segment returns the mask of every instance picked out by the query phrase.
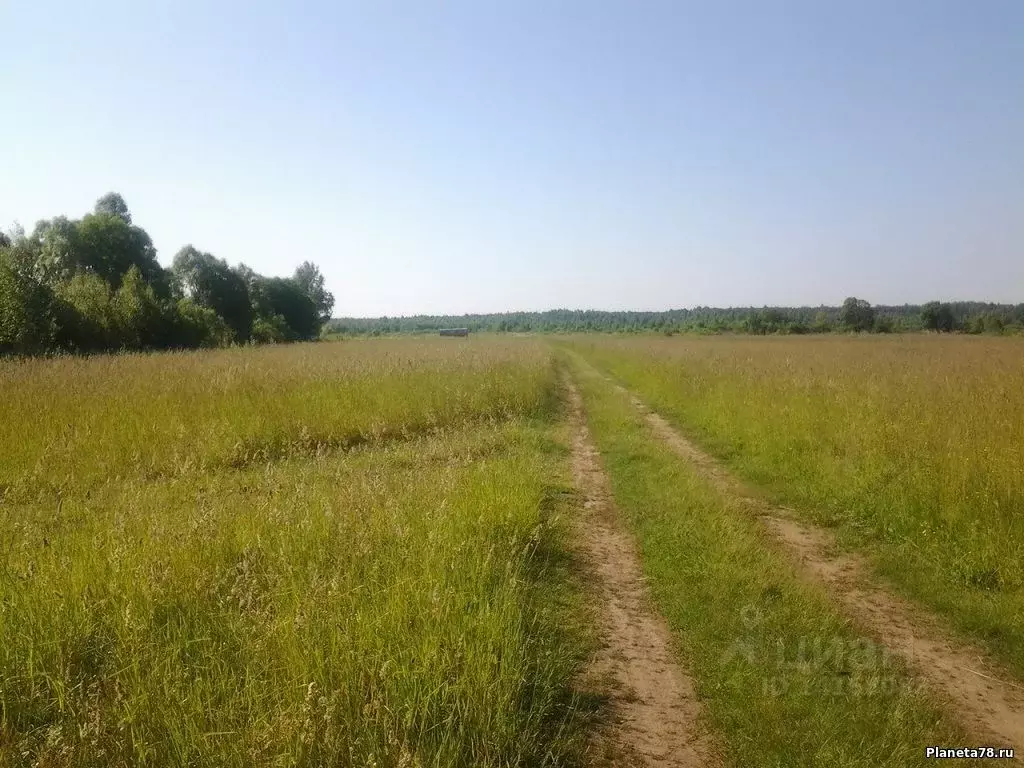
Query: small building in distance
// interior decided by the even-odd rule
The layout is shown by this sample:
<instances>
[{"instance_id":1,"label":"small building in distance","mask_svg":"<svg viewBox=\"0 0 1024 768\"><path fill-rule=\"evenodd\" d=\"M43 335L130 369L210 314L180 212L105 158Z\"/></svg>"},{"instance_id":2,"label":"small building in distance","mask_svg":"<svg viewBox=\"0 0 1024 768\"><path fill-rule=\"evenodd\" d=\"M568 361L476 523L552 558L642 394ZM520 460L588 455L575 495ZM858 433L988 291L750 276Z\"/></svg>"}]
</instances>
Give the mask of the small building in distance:
<instances>
[{"instance_id":1,"label":"small building in distance","mask_svg":"<svg viewBox=\"0 0 1024 768\"><path fill-rule=\"evenodd\" d=\"M445 329L439 329L439 336L450 336L465 337L469 335L469 328L449 328Z\"/></svg>"}]
</instances>

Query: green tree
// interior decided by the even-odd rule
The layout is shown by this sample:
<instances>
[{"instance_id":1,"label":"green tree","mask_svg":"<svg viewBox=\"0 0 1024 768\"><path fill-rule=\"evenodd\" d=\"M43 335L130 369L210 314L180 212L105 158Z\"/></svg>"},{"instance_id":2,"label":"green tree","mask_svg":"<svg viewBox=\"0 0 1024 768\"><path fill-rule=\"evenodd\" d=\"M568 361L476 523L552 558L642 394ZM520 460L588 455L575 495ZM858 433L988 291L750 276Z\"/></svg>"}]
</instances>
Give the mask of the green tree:
<instances>
[{"instance_id":1,"label":"green tree","mask_svg":"<svg viewBox=\"0 0 1024 768\"><path fill-rule=\"evenodd\" d=\"M324 277L317 266L311 262L305 260L295 271L293 279L312 300L322 323L330 321L335 301L333 294L326 290Z\"/></svg>"},{"instance_id":2,"label":"green tree","mask_svg":"<svg viewBox=\"0 0 1024 768\"><path fill-rule=\"evenodd\" d=\"M922 306L921 313L921 318L922 326L927 330L932 330L942 332L950 332L954 330L956 323L956 319L950 304L931 301Z\"/></svg>"},{"instance_id":3,"label":"green tree","mask_svg":"<svg viewBox=\"0 0 1024 768\"><path fill-rule=\"evenodd\" d=\"M840 310L839 321L846 329L856 331L872 331L875 321L875 309L865 300L854 297L848 297L844 302Z\"/></svg>"},{"instance_id":4,"label":"green tree","mask_svg":"<svg viewBox=\"0 0 1024 768\"><path fill-rule=\"evenodd\" d=\"M187 298L182 298L176 302L170 315L168 331L163 345L174 348L210 348L228 346L234 339L234 332L221 316L209 307L202 306Z\"/></svg>"},{"instance_id":5,"label":"green tree","mask_svg":"<svg viewBox=\"0 0 1024 768\"><path fill-rule=\"evenodd\" d=\"M162 347L166 342L167 330L166 326L167 310L156 296L152 286L145 282L137 266L132 266L123 278L121 285L113 296L113 310L122 347L134 349Z\"/></svg>"},{"instance_id":6,"label":"green tree","mask_svg":"<svg viewBox=\"0 0 1024 768\"><path fill-rule=\"evenodd\" d=\"M157 295L165 298L170 296L170 285L168 276L158 261L156 251L147 233L141 228L128 224L120 215L106 212L87 214L77 225L77 237L72 253L72 262L75 268L97 274L115 288L119 287L123 277L133 266L137 267L146 282L152 285Z\"/></svg>"},{"instance_id":7,"label":"green tree","mask_svg":"<svg viewBox=\"0 0 1024 768\"><path fill-rule=\"evenodd\" d=\"M279 328L279 323L274 316L282 318L288 330L287 341L316 339L319 334L321 323L317 308L310 296L292 279L263 277L257 280L254 286L253 304L258 316L274 327Z\"/></svg>"},{"instance_id":8,"label":"green tree","mask_svg":"<svg viewBox=\"0 0 1024 768\"><path fill-rule=\"evenodd\" d=\"M831 331L832 326L827 313L824 311L819 310L815 314L811 328L814 333L827 333Z\"/></svg>"},{"instance_id":9,"label":"green tree","mask_svg":"<svg viewBox=\"0 0 1024 768\"><path fill-rule=\"evenodd\" d=\"M128 225L132 225L132 218L126 203L121 195L115 192L110 192L98 199L94 207L94 213L99 214L107 214L116 216L122 219Z\"/></svg>"},{"instance_id":10,"label":"green tree","mask_svg":"<svg viewBox=\"0 0 1024 768\"><path fill-rule=\"evenodd\" d=\"M250 337L254 315L249 289L243 276L224 261L188 245L178 252L174 258L172 268L173 278L177 288L183 296L189 298L198 305L209 308L222 318L232 330L236 341L247 342Z\"/></svg>"},{"instance_id":11,"label":"green tree","mask_svg":"<svg viewBox=\"0 0 1024 768\"><path fill-rule=\"evenodd\" d=\"M24 247L12 244L8 238L6 245L0 246L0 353L35 354L44 352L52 347L56 339L57 327L53 312L54 299L48 287L37 280L32 273L30 255Z\"/></svg>"},{"instance_id":12,"label":"green tree","mask_svg":"<svg viewBox=\"0 0 1024 768\"><path fill-rule=\"evenodd\" d=\"M122 346L120 323L113 302L113 293L109 284L98 275L90 272L79 272L69 280L60 284L55 291L58 301L59 345L74 351L87 352L116 349Z\"/></svg>"},{"instance_id":13,"label":"green tree","mask_svg":"<svg viewBox=\"0 0 1024 768\"><path fill-rule=\"evenodd\" d=\"M281 314L276 314L270 317L258 316L253 325L252 340L260 344L285 342L290 340L294 334Z\"/></svg>"}]
</instances>

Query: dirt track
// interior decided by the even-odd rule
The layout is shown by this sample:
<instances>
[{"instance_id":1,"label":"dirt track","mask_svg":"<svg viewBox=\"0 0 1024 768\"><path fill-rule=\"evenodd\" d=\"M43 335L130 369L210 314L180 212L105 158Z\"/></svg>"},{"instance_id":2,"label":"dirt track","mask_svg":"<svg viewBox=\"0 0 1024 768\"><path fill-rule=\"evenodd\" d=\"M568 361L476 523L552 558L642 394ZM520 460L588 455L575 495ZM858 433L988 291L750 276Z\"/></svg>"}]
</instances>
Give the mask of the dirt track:
<instances>
[{"instance_id":1,"label":"dirt track","mask_svg":"<svg viewBox=\"0 0 1024 768\"><path fill-rule=\"evenodd\" d=\"M718 764L708 737L700 725L700 705L695 695L693 681L674 659L668 627L652 607L633 542L616 518L608 481L586 425L581 397L573 382L566 381L572 417L572 465L575 484L585 498L585 514L578 531L578 545L591 579L599 614L602 645L586 676L609 698L610 721L603 726L590 750L591 764L599 765L689 768Z\"/></svg>"},{"instance_id":2,"label":"dirt track","mask_svg":"<svg viewBox=\"0 0 1024 768\"><path fill-rule=\"evenodd\" d=\"M1006 675L987 662L982 651L952 637L940 627L937 620L871 581L864 563L852 554L837 555L833 537L825 530L794 520L791 510L768 503L751 492L721 464L693 443L626 389L615 385L642 412L655 435L698 469L722 493L742 503L758 516L772 536L801 562L805 577L824 584L850 617L893 652L904 657L921 680L940 697L968 731L991 746L1010 746L1024 750L1024 685L1006 680Z\"/></svg>"}]
</instances>

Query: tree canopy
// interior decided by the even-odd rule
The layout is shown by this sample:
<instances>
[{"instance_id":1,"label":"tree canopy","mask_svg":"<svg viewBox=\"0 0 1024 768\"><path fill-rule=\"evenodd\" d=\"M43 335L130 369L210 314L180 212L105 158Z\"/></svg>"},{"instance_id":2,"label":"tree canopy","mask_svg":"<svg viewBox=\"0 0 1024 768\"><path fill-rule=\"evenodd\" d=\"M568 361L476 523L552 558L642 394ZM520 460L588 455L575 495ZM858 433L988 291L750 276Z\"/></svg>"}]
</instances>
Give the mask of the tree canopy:
<instances>
[{"instance_id":1,"label":"tree canopy","mask_svg":"<svg viewBox=\"0 0 1024 768\"><path fill-rule=\"evenodd\" d=\"M326 290L324 277L317 266L311 262L305 260L296 270L293 276L294 281L312 300L321 322L325 323L331 319L333 308L335 301L334 296Z\"/></svg>"},{"instance_id":2,"label":"tree canopy","mask_svg":"<svg viewBox=\"0 0 1024 768\"><path fill-rule=\"evenodd\" d=\"M38 222L28 236L20 228L0 236L0 354L36 354L54 351L89 352L123 349L158 349L221 346L229 343L308 340L316 338L333 305L333 297L325 290L323 277L317 265L304 261L291 278L263 277L241 264L233 268L225 261L188 244L177 253L169 270L162 267L149 234L135 223L123 196L112 191L97 200L93 211L74 221L63 215Z\"/></svg>"},{"instance_id":3,"label":"tree canopy","mask_svg":"<svg viewBox=\"0 0 1024 768\"><path fill-rule=\"evenodd\" d=\"M440 328L465 327L474 332L543 332L562 333L591 332L724 333L787 334L844 332L851 330L842 320L842 306L822 306L812 307L701 307L660 311L611 311L558 309L539 312L509 312L505 313L364 318L334 318L325 326L328 332L349 335L369 335L437 332ZM957 322L956 328L972 333L1014 333L1024 331L1024 304L1013 305L978 302L957 302L949 304ZM921 305L873 305L874 325L865 330L872 332L915 332L923 329Z\"/></svg>"},{"instance_id":4,"label":"tree canopy","mask_svg":"<svg viewBox=\"0 0 1024 768\"><path fill-rule=\"evenodd\" d=\"M870 331L875 327L876 312L868 301L854 297L847 297L840 310L840 322L846 329L856 331Z\"/></svg>"}]
</instances>

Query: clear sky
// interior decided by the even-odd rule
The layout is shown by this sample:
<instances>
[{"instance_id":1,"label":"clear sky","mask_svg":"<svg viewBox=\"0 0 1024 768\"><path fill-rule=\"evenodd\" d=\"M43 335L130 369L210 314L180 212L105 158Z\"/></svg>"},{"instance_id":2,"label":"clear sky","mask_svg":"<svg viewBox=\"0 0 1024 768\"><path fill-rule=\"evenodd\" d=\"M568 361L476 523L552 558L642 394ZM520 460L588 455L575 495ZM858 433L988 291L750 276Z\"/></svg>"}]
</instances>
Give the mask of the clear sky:
<instances>
[{"instance_id":1,"label":"clear sky","mask_svg":"<svg viewBox=\"0 0 1024 768\"><path fill-rule=\"evenodd\" d=\"M883 304L954 298L1024 302L1024 3L1020 0L665 0L505 0L318 2L109 1L0 3L0 228L62 213L80 217L105 191L119 190L167 263L186 242L267 274L288 274L304 259L320 263L341 315L387 315L556 308L657 309L702 305L835 304L850 294Z\"/></svg>"}]
</instances>

